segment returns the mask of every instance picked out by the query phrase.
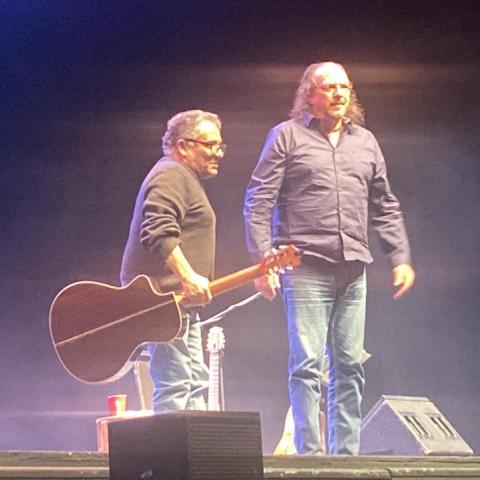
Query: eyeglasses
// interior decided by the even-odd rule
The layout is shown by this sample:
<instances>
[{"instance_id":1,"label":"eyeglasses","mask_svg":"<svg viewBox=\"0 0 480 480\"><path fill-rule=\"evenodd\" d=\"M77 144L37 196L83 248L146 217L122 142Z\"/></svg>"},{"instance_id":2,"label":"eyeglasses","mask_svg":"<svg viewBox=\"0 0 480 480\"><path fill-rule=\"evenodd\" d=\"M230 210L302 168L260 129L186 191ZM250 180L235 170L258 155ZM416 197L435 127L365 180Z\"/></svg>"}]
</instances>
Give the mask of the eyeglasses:
<instances>
[{"instance_id":1,"label":"eyeglasses","mask_svg":"<svg viewBox=\"0 0 480 480\"><path fill-rule=\"evenodd\" d=\"M342 83L328 83L317 86L321 89L321 90L327 93L333 94L334 93L338 90L343 93L347 91L351 91L352 90L352 86L350 83L346 84Z\"/></svg>"},{"instance_id":2,"label":"eyeglasses","mask_svg":"<svg viewBox=\"0 0 480 480\"><path fill-rule=\"evenodd\" d=\"M211 153L215 155L216 154L220 151L223 153L225 153L228 147L228 145L224 143L212 143L206 142L191 138L184 138L185 142L186 141L197 143L202 145L210 149Z\"/></svg>"}]
</instances>

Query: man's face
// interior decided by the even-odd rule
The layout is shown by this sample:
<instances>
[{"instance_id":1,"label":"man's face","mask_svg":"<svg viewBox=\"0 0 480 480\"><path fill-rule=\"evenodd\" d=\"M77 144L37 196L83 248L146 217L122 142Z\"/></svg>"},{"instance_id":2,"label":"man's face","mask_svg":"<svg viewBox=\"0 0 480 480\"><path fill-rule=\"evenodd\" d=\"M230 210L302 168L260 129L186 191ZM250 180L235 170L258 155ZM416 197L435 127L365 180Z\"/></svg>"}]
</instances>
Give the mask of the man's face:
<instances>
[{"instance_id":1,"label":"man's face","mask_svg":"<svg viewBox=\"0 0 480 480\"><path fill-rule=\"evenodd\" d=\"M325 119L339 120L344 117L350 102L351 94L351 86L350 81L344 69L339 64L328 63L321 66L316 70L314 78L316 86L313 89L309 99L312 113L318 118Z\"/></svg>"},{"instance_id":2,"label":"man's face","mask_svg":"<svg viewBox=\"0 0 480 480\"><path fill-rule=\"evenodd\" d=\"M185 152L184 159L198 174L203 179L207 179L217 175L219 168L219 161L223 158L226 147L222 142L221 132L215 124L207 120L203 120L198 125L195 135L188 139L182 139L185 141L184 152Z\"/></svg>"}]
</instances>

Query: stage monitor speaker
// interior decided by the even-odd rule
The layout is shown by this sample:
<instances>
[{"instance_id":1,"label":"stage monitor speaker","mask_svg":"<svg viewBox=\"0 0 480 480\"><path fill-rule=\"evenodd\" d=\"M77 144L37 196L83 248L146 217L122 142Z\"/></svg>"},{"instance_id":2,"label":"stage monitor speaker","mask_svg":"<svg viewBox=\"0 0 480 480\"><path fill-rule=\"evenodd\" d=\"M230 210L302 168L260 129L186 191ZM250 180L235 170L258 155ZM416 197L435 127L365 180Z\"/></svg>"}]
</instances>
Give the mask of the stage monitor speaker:
<instances>
[{"instance_id":1,"label":"stage monitor speaker","mask_svg":"<svg viewBox=\"0 0 480 480\"><path fill-rule=\"evenodd\" d=\"M410 456L431 455L459 455L464 456L473 455L473 451L461 437L453 427L428 398L422 397L394 396L383 395L366 416L362 423L360 443L360 453L374 455L406 455Z\"/></svg>"},{"instance_id":2,"label":"stage monitor speaker","mask_svg":"<svg viewBox=\"0 0 480 480\"><path fill-rule=\"evenodd\" d=\"M263 480L263 461L260 420L259 413L241 412L210 412L186 411L176 413L160 414L144 417L127 419L109 424L109 444L110 480Z\"/></svg>"}]
</instances>

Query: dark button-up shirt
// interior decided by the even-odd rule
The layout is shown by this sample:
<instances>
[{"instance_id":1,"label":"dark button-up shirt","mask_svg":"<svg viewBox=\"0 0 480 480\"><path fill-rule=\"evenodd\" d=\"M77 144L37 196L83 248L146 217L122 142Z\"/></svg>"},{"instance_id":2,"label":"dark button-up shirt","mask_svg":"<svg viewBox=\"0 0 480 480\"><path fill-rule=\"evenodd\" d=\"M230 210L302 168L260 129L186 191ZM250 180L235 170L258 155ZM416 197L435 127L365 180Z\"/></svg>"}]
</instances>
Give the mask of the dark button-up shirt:
<instances>
[{"instance_id":1,"label":"dark button-up shirt","mask_svg":"<svg viewBox=\"0 0 480 480\"><path fill-rule=\"evenodd\" d=\"M372 223L379 236L382 249L389 257L393 266L411 262L409 244L399 203L391 190L387 177L385 161L377 141L371 132L362 127L349 123L345 124L335 148L319 130L318 120L311 115L305 113L303 121L290 120L277 125L269 133L247 189L244 210L247 246L253 259L258 262L273 245L294 244L305 252L331 262L358 261L369 263L373 261L368 245L368 224L369 210Z\"/></svg>"}]
</instances>

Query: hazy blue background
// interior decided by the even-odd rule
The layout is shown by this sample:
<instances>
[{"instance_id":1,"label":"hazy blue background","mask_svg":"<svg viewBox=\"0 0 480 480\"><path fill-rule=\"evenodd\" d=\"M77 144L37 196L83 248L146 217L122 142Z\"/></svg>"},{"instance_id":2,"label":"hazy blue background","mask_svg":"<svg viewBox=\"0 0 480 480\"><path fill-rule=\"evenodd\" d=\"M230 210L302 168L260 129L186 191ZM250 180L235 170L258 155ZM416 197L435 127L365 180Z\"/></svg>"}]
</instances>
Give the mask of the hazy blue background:
<instances>
[{"instance_id":1,"label":"hazy blue background","mask_svg":"<svg viewBox=\"0 0 480 480\"><path fill-rule=\"evenodd\" d=\"M409 296L398 302L391 301L390 270L371 237L376 261L369 269L367 347L374 357L366 363L367 381L363 408L366 414L381 394L428 396L476 452L480 452L479 319L479 158L479 7L472 9L467 2L435 2L435 11L425 2L393 4L380 1L191 2L183 1L146 2L0 1L1 119L0 162L2 202L0 248L0 420L0 449L30 449L95 450L95 418L106 413L106 396L111 393L128 393L131 408L139 407L132 375L111 385L87 386L68 376L54 354L48 332L48 308L55 294L68 283L86 278L118 284L119 266L137 189L147 171L161 154L161 139L167 119L181 109L201 108L218 112L224 121L224 140L230 145L219 176L206 185L218 218L217 274L222 275L250 264L243 243L242 203L245 188L268 129L287 117L298 80L307 64L329 58L346 64L367 114L367 123L379 139L387 159L391 181L404 209L418 276L416 287ZM222 323L226 333L225 380L227 409L261 412L265 452L270 452L281 435L288 400L286 386L287 349L281 303L258 300ZM254 292L251 285L217 298L204 312L206 317Z\"/></svg>"}]
</instances>

